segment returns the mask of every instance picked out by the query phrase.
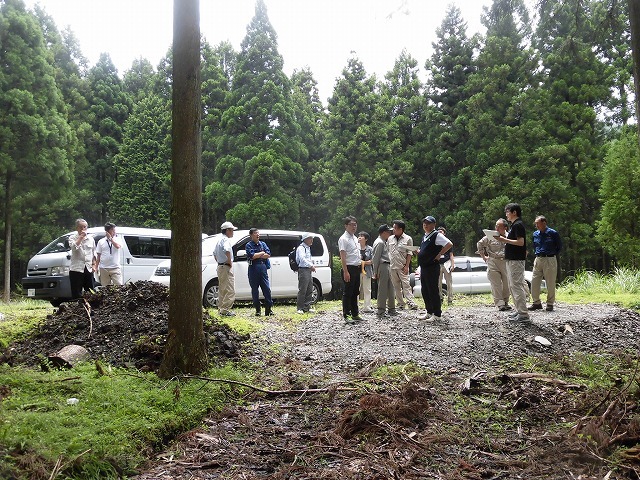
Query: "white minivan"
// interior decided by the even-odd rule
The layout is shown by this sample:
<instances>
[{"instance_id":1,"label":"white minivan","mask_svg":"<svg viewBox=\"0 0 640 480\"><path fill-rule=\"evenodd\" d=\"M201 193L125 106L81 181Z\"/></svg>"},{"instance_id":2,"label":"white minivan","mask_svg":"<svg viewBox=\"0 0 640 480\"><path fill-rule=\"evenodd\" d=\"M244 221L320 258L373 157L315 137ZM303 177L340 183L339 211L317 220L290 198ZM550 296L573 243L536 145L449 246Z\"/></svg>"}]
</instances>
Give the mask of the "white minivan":
<instances>
[{"instance_id":1,"label":"white minivan","mask_svg":"<svg viewBox=\"0 0 640 480\"><path fill-rule=\"evenodd\" d=\"M30 259L27 269L27 276L22 279L22 286L28 297L38 299L49 300L55 307L62 302L71 298L71 292L69 278L70 256L70 248L68 244L68 239L73 232L69 232L54 240ZM122 278L124 283L148 279L158 264L171 256L171 230L125 227L116 226L116 232L118 237L123 239L121 259ZM104 227L91 227L86 231L93 236L96 242L105 236Z\"/></svg>"},{"instance_id":2,"label":"white minivan","mask_svg":"<svg viewBox=\"0 0 640 480\"><path fill-rule=\"evenodd\" d=\"M297 297L298 287L298 275L289 266L288 254L300 244L303 232L297 231L260 229L260 240L267 244L271 252L269 275L272 297L276 299L291 299ZM213 307L217 306L218 290L217 263L213 255L214 247L222 237L221 233L203 239L202 250L202 298L204 307ZM240 301L251 300L251 290L248 280L248 262L245 248L250 239L248 230L236 230L230 241L234 256L235 299ZM312 257L316 270L313 274L313 302L331 291L331 258L323 235L315 234L311 250ZM169 286L171 262L167 260L159 264L150 280Z\"/></svg>"}]
</instances>

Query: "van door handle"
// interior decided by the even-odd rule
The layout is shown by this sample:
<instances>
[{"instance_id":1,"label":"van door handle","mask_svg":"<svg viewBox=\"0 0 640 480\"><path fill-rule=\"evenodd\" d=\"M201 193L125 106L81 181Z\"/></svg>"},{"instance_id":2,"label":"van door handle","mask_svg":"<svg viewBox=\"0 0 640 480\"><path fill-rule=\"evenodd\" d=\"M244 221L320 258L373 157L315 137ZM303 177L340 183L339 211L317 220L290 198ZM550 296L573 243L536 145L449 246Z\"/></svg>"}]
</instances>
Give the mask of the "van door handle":
<instances>
[{"instance_id":1,"label":"van door handle","mask_svg":"<svg viewBox=\"0 0 640 480\"><path fill-rule=\"evenodd\" d=\"M130 257L126 259L126 263L129 264L131 263L131 259Z\"/></svg>"}]
</instances>

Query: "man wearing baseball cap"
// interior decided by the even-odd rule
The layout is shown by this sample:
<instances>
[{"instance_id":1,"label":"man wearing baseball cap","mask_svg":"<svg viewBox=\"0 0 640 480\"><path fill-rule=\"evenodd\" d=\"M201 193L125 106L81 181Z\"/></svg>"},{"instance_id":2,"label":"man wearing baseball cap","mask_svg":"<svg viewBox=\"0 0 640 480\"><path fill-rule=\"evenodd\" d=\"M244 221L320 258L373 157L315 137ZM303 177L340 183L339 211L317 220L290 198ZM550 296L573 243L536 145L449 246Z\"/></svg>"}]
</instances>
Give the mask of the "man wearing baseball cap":
<instances>
[{"instance_id":1,"label":"man wearing baseball cap","mask_svg":"<svg viewBox=\"0 0 640 480\"><path fill-rule=\"evenodd\" d=\"M442 256L451 249L453 245L450 240L436 229L436 221L434 217L429 215L423 218L423 228L425 233L420 248L418 255L418 261L421 271L420 277L422 286L422 294L426 308L426 313L418 318L422 320L432 319L433 320L440 320L442 315L441 302L438 285L440 272L440 265L439 261Z\"/></svg>"},{"instance_id":2,"label":"man wearing baseball cap","mask_svg":"<svg viewBox=\"0 0 640 480\"><path fill-rule=\"evenodd\" d=\"M394 230L385 223L378 228L379 235L373 245L373 277L378 281L377 302L377 316L379 320L389 315L393 316L397 315L395 301L395 296L393 283L390 274L390 259L388 247L388 240ZM384 312L388 307L388 315Z\"/></svg>"},{"instance_id":3,"label":"man wearing baseball cap","mask_svg":"<svg viewBox=\"0 0 640 480\"><path fill-rule=\"evenodd\" d=\"M235 285L234 274L232 269L233 263L233 252L229 240L237 229L231 222L225 221L221 226L222 237L218 242L214 248L214 256L218 265L217 269L219 290L217 303L220 315L225 316L235 316L231 309L235 300Z\"/></svg>"}]
</instances>

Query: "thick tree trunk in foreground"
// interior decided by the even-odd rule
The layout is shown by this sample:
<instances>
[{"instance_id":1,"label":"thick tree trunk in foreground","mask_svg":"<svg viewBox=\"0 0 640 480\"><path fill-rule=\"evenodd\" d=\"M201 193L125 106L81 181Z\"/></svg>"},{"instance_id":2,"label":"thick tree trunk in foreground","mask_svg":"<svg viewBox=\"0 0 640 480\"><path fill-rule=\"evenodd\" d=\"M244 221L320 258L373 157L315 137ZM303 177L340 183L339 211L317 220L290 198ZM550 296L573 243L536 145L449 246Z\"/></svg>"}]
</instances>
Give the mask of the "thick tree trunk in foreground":
<instances>
[{"instance_id":1,"label":"thick tree trunk in foreground","mask_svg":"<svg viewBox=\"0 0 640 480\"><path fill-rule=\"evenodd\" d=\"M638 140L640 144L640 0L629 0L629 11L630 21L631 41L633 64L635 95L635 106L636 120L638 132Z\"/></svg>"},{"instance_id":2,"label":"thick tree trunk in foreground","mask_svg":"<svg viewBox=\"0 0 640 480\"><path fill-rule=\"evenodd\" d=\"M9 171L6 176L5 189L5 239L4 270L4 287L2 299L6 303L10 302L11 279L11 246L12 210L11 196L12 184L12 175Z\"/></svg>"},{"instance_id":3,"label":"thick tree trunk in foreground","mask_svg":"<svg viewBox=\"0 0 640 480\"><path fill-rule=\"evenodd\" d=\"M200 128L201 122L200 51L199 0L174 0L173 84L172 131L172 197L171 218L172 240L172 261L169 302L169 332L163 360L160 370L160 377L167 378L183 373L197 374L205 370L207 364L206 347L202 321L203 314L201 295L201 253L202 209L201 187L202 181Z\"/></svg>"}]
</instances>

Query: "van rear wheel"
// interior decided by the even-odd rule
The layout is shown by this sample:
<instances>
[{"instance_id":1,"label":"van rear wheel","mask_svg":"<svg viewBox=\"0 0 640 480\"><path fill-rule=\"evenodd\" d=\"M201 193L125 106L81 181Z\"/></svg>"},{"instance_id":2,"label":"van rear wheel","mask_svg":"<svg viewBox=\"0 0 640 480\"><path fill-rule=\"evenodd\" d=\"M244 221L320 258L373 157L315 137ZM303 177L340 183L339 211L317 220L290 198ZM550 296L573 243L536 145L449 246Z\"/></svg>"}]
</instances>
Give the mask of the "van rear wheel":
<instances>
[{"instance_id":1,"label":"van rear wheel","mask_svg":"<svg viewBox=\"0 0 640 480\"><path fill-rule=\"evenodd\" d=\"M209 308L213 308L217 307L217 303L219 295L219 290L218 279L212 279L207 285L204 291L203 299L203 303L204 307Z\"/></svg>"},{"instance_id":2,"label":"van rear wheel","mask_svg":"<svg viewBox=\"0 0 640 480\"><path fill-rule=\"evenodd\" d=\"M318 302L322 297L322 291L320 283L315 279L314 279L312 283L312 304L314 304Z\"/></svg>"}]
</instances>

